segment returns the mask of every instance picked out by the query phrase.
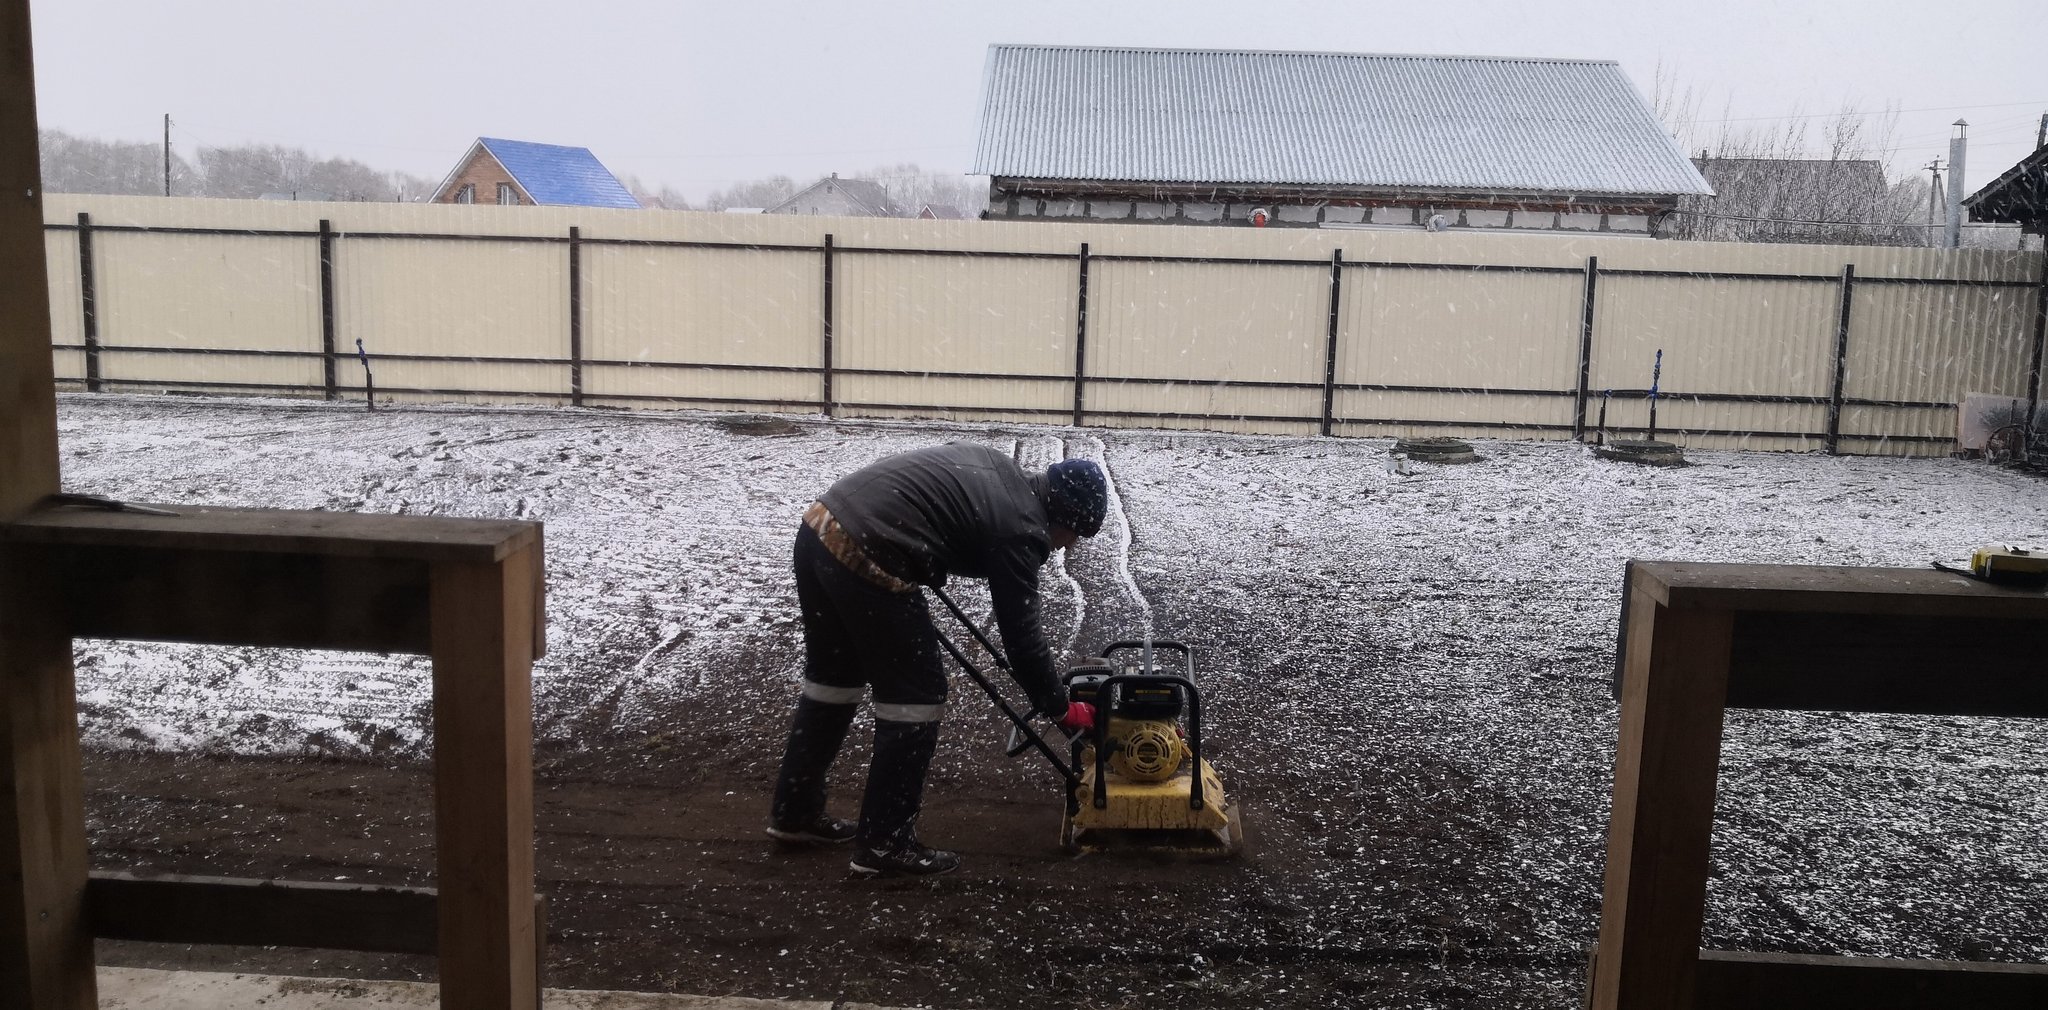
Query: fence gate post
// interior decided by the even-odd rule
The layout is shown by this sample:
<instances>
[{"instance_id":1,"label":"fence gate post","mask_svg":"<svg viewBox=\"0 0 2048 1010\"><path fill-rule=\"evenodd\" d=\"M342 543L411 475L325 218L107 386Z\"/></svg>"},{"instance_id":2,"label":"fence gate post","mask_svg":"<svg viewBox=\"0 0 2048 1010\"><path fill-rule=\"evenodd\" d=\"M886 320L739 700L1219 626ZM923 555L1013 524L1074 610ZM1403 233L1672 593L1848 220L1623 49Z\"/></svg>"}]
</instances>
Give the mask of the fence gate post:
<instances>
[{"instance_id":1,"label":"fence gate post","mask_svg":"<svg viewBox=\"0 0 2048 1010\"><path fill-rule=\"evenodd\" d=\"M583 323L580 228L572 225L569 229L568 252L569 313L569 368L570 402L572 406L581 407L584 401L583 380Z\"/></svg>"},{"instance_id":2,"label":"fence gate post","mask_svg":"<svg viewBox=\"0 0 2048 1010\"><path fill-rule=\"evenodd\" d=\"M1576 393L1573 438L1582 442L1585 437L1592 349L1595 321L1596 289L1598 271L1597 256L1588 256L1585 269L1582 315L1578 360L1579 377Z\"/></svg>"},{"instance_id":3,"label":"fence gate post","mask_svg":"<svg viewBox=\"0 0 2048 1010\"><path fill-rule=\"evenodd\" d=\"M822 413L828 417L834 416L833 367L834 275L834 236L828 232L823 239L822 369L821 373Z\"/></svg>"},{"instance_id":4,"label":"fence gate post","mask_svg":"<svg viewBox=\"0 0 2048 1010\"><path fill-rule=\"evenodd\" d=\"M323 386L325 400L337 399L337 365L333 263L333 244L334 236L329 219L320 219L318 232L322 338Z\"/></svg>"},{"instance_id":5,"label":"fence gate post","mask_svg":"<svg viewBox=\"0 0 2048 1010\"><path fill-rule=\"evenodd\" d=\"M1334 399L1340 317L1342 263L1342 251L1340 247L1332 253L1327 319L1325 363L1321 413L1320 434L1325 437L1331 436L1333 427Z\"/></svg>"},{"instance_id":6,"label":"fence gate post","mask_svg":"<svg viewBox=\"0 0 2048 1010\"><path fill-rule=\"evenodd\" d=\"M2039 410L2042 374L2044 361L2044 344L2048 344L2048 257L2044 257L2042 277L2038 288L2034 330L2034 346L2028 382L2028 411L2024 421L2028 431L2027 450L2030 455L2036 452L2034 445L2036 435L2033 427L2035 418Z\"/></svg>"},{"instance_id":7,"label":"fence gate post","mask_svg":"<svg viewBox=\"0 0 2048 1010\"><path fill-rule=\"evenodd\" d=\"M1085 397L1086 351L1090 250L1089 243L1083 242L1080 246L1078 261L1078 297L1072 426L1079 427L1084 425Z\"/></svg>"},{"instance_id":8,"label":"fence gate post","mask_svg":"<svg viewBox=\"0 0 2048 1010\"><path fill-rule=\"evenodd\" d=\"M91 221L88 213L80 212L77 219L80 267L82 322L84 347L84 369L85 387L88 392L100 392L102 388L99 333L97 324L96 289Z\"/></svg>"},{"instance_id":9,"label":"fence gate post","mask_svg":"<svg viewBox=\"0 0 2048 1010\"><path fill-rule=\"evenodd\" d=\"M1826 439L1826 451L1831 455L1838 454L1842 409L1844 400L1846 361L1854 285L1854 264L1848 264L1843 267L1840 283L1840 297L1833 353L1833 365L1831 391L1827 416Z\"/></svg>"}]
</instances>

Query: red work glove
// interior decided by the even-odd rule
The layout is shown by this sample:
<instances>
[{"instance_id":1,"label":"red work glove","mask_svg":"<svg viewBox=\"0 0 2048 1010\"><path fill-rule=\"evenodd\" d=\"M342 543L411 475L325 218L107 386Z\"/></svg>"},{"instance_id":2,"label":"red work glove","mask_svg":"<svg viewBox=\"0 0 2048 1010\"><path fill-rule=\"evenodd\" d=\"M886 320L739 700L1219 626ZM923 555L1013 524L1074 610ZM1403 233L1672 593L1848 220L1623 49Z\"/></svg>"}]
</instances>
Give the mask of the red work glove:
<instances>
[{"instance_id":1,"label":"red work glove","mask_svg":"<svg viewBox=\"0 0 2048 1010\"><path fill-rule=\"evenodd\" d=\"M1066 711L1057 721L1057 725L1069 735L1078 735L1093 728L1096 718L1096 711L1093 705L1086 702L1075 701L1069 703Z\"/></svg>"}]
</instances>

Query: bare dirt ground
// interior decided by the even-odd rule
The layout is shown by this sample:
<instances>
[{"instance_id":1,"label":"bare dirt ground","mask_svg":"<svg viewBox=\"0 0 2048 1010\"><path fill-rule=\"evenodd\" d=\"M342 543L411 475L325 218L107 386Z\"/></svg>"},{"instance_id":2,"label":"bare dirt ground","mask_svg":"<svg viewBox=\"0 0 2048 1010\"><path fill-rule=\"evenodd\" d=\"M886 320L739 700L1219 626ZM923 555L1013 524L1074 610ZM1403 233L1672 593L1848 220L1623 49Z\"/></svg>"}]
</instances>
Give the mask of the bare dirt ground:
<instances>
[{"instance_id":1,"label":"bare dirt ground","mask_svg":"<svg viewBox=\"0 0 2048 1010\"><path fill-rule=\"evenodd\" d=\"M1610 687L1621 564L1626 557L1917 565L1985 541L2048 540L2048 498L2037 480L1958 461L1700 453L1686 470L1652 471L1593 460L1570 444L1482 443L1483 463L1389 473L1385 443L1029 428L798 424L769 439L702 422L551 411L398 411L370 418L321 407L70 396L63 405L70 488L144 500L532 516L548 521L552 652L536 672L538 877L549 902L548 985L960 1007L1575 1007L1594 930L1615 726ZM1253 836L1247 858L1225 864L1067 856L1057 848L1058 796L1034 758L1003 759L999 718L958 679L921 832L968 857L960 873L932 881L853 880L839 851L784 850L759 834L790 702L798 643L787 613L787 546L800 505L837 474L887 451L959 436L1009 445L1028 463L1085 454L1108 464L1120 505L1110 527L1047 574L1054 637L1080 653L1151 627L1196 645L1213 717L1210 746ZM2041 962L2048 930L2037 914L2048 875L2048 732L2018 722L1733 712L1724 752L1707 944L1723 948ZM217 875L431 884L431 740L424 735L423 665L410 660L82 643L79 662L95 865ZM104 961L323 974L431 977L431 960L329 952L108 945ZM867 753L859 724L834 784L840 810L854 806Z\"/></svg>"}]
</instances>

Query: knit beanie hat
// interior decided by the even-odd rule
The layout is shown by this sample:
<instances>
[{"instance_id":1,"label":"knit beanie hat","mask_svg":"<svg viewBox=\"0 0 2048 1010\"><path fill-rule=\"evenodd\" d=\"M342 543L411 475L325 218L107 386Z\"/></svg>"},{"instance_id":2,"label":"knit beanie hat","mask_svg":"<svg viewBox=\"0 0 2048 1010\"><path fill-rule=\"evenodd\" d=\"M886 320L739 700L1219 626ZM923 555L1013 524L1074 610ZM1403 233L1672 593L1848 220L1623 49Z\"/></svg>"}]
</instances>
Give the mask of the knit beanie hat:
<instances>
[{"instance_id":1,"label":"knit beanie hat","mask_svg":"<svg viewBox=\"0 0 2048 1010\"><path fill-rule=\"evenodd\" d=\"M1049 487L1048 516L1052 523L1070 529L1083 536L1092 537L1099 531L1107 512L1107 481L1100 468L1094 462L1083 459L1072 459L1053 464L1046 471Z\"/></svg>"}]
</instances>

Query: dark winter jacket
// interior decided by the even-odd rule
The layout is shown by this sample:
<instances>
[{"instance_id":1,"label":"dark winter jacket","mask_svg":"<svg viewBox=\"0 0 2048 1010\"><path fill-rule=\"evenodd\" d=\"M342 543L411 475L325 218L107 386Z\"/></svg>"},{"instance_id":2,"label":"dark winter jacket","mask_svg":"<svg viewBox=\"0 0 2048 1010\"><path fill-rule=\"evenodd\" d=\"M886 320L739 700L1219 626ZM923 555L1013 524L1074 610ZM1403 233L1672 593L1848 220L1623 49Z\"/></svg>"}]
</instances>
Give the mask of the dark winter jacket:
<instances>
[{"instance_id":1,"label":"dark winter jacket","mask_svg":"<svg viewBox=\"0 0 2048 1010\"><path fill-rule=\"evenodd\" d=\"M1045 477L1024 471L1009 455L973 443L953 443L886 457L839 480L819 498L872 562L888 573L909 582L941 587L948 575L987 579L1004 647L1017 680L1039 711L1057 719L1067 707L1041 626L1038 572L1051 553Z\"/></svg>"}]
</instances>

